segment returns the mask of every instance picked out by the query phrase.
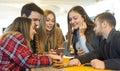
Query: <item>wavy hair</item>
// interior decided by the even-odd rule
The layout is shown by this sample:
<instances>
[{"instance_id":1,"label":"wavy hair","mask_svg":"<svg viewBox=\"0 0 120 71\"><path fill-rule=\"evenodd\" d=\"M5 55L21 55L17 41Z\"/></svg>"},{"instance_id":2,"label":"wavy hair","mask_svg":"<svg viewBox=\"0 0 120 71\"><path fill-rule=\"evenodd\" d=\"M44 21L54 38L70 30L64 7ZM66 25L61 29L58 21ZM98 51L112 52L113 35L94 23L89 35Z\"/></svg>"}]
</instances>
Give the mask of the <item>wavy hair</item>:
<instances>
[{"instance_id":1,"label":"wavy hair","mask_svg":"<svg viewBox=\"0 0 120 71\"><path fill-rule=\"evenodd\" d=\"M37 33L38 32L36 36L36 41L37 45L36 43L37 49L36 50L38 54L43 54L45 52L45 48L48 40L47 37L47 32L45 26L46 19L49 14L53 14L53 15L55 19L55 24L53 29L51 29L53 30L49 32L52 40L51 44L53 44L51 46L54 50L56 46L56 36L55 38L56 34L55 31L56 23L56 19L55 15L53 11L46 9L48 10L44 10L44 18L43 16L40 22L40 28L37 29Z\"/></svg>"},{"instance_id":2,"label":"wavy hair","mask_svg":"<svg viewBox=\"0 0 120 71\"><path fill-rule=\"evenodd\" d=\"M17 17L7 29L5 32L5 33L12 32L18 32L22 34L26 40L28 45L29 45L30 48L30 39L31 41L30 36L30 29L31 23L31 19L24 17Z\"/></svg>"},{"instance_id":3,"label":"wavy hair","mask_svg":"<svg viewBox=\"0 0 120 71\"><path fill-rule=\"evenodd\" d=\"M68 49L70 46L70 42L71 44L73 40L73 44L75 40L76 41L77 40L72 39L72 35L75 31L72 30L72 26L70 25L69 18L69 13L72 11L76 12L81 15L86 23L87 27L86 32L85 30L85 34L87 42L90 42L90 38L89 40L90 36L89 35L88 36L89 32L93 32L94 24L95 23L91 20L82 6L75 6L73 7L69 10L67 18L68 22L68 35L67 33L68 41ZM92 34L93 33L91 33L91 34Z\"/></svg>"}]
</instances>

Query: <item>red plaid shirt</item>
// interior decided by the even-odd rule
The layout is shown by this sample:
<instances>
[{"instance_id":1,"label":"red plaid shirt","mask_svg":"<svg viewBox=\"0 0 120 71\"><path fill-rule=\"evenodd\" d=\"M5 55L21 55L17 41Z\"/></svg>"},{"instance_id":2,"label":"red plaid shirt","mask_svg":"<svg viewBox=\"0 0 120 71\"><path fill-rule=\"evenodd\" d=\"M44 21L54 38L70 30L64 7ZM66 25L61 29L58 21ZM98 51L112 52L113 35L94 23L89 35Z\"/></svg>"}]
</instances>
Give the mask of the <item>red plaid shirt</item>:
<instances>
[{"instance_id":1,"label":"red plaid shirt","mask_svg":"<svg viewBox=\"0 0 120 71\"><path fill-rule=\"evenodd\" d=\"M37 67L50 65L52 64L52 60L47 56L38 55L36 54L32 54L32 52L28 47L26 42L23 36L19 33L13 33L15 34L5 36L5 37L0 39L0 71L19 71L23 68L28 68Z\"/></svg>"}]
</instances>

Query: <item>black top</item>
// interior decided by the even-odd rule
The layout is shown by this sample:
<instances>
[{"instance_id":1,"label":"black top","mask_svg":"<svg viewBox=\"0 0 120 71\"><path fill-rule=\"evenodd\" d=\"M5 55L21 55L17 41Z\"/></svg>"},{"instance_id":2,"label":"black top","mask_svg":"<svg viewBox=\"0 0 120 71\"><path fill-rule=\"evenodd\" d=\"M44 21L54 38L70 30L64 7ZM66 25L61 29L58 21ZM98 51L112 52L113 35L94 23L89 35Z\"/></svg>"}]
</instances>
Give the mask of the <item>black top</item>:
<instances>
[{"instance_id":1,"label":"black top","mask_svg":"<svg viewBox=\"0 0 120 71\"><path fill-rule=\"evenodd\" d=\"M107 39L103 40L103 42L101 44L99 49L94 51L82 56L76 57L77 58L82 62L80 63L84 63L92 61L91 60L96 58L104 61L105 65L106 70L107 69L120 70L120 32L119 32L114 29L109 33L109 34Z\"/></svg>"},{"instance_id":2,"label":"black top","mask_svg":"<svg viewBox=\"0 0 120 71\"><path fill-rule=\"evenodd\" d=\"M97 37L96 36L93 30L92 30L88 32L87 31L87 35L89 35L90 42L87 42L86 40L86 45L89 51L90 52L94 50L98 49L98 48L100 44L98 43L100 43L99 39L101 38ZM73 38L72 39L74 51L74 53L77 57L77 53L76 44L77 43L79 38L77 36L77 31L79 30L75 30L73 33Z\"/></svg>"}]
</instances>

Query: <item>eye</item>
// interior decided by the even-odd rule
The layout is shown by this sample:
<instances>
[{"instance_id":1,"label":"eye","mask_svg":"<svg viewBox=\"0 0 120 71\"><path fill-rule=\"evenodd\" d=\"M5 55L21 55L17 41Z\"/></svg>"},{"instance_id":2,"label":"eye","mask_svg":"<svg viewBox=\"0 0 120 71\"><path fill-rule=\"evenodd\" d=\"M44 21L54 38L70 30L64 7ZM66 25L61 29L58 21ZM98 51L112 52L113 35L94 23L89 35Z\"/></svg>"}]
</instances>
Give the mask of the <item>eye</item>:
<instances>
[{"instance_id":1,"label":"eye","mask_svg":"<svg viewBox=\"0 0 120 71\"><path fill-rule=\"evenodd\" d=\"M48 19L46 19L46 21L51 21Z\"/></svg>"},{"instance_id":2,"label":"eye","mask_svg":"<svg viewBox=\"0 0 120 71\"><path fill-rule=\"evenodd\" d=\"M34 21L39 21L41 20L36 18L34 19L32 20Z\"/></svg>"},{"instance_id":3,"label":"eye","mask_svg":"<svg viewBox=\"0 0 120 71\"><path fill-rule=\"evenodd\" d=\"M72 18L75 20L78 18L76 17Z\"/></svg>"},{"instance_id":4,"label":"eye","mask_svg":"<svg viewBox=\"0 0 120 71\"><path fill-rule=\"evenodd\" d=\"M55 22L55 20L52 20L52 22Z\"/></svg>"}]
</instances>

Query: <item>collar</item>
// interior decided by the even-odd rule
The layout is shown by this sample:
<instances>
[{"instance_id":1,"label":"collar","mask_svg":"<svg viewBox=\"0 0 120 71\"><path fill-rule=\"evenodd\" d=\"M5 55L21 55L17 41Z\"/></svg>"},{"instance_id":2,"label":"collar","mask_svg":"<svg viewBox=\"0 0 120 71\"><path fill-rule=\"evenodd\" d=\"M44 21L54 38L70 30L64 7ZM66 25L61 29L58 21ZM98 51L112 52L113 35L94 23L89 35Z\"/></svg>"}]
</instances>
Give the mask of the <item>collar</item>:
<instances>
[{"instance_id":1,"label":"collar","mask_svg":"<svg viewBox=\"0 0 120 71\"><path fill-rule=\"evenodd\" d=\"M115 32L116 31L114 27L110 32L106 41L107 41L108 44L112 39Z\"/></svg>"}]
</instances>

